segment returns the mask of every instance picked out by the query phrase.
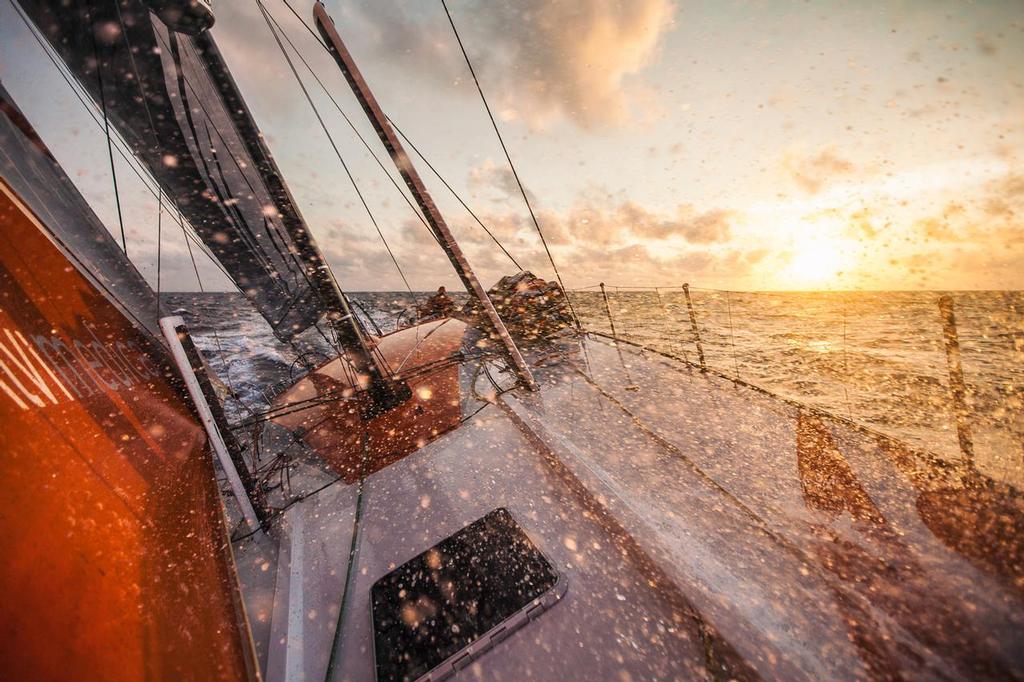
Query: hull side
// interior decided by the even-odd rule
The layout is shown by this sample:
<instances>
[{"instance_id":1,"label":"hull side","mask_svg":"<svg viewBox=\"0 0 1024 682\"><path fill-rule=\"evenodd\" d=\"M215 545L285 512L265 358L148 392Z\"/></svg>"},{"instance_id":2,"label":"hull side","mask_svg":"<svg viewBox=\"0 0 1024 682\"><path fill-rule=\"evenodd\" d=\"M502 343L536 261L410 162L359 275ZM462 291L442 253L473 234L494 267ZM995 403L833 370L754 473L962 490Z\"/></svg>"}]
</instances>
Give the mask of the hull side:
<instances>
[{"instance_id":1,"label":"hull side","mask_svg":"<svg viewBox=\"0 0 1024 682\"><path fill-rule=\"evenodd\" d=\"M4 595L0 609L0 659L8 679L242 679L256 676L213 468L201 428L170 380L171 373L161 351L74 268L39 221L5 182L0 181L0 418L0 482L5 494L0 512L0 582Z\"/></svg>"}]
</instances>

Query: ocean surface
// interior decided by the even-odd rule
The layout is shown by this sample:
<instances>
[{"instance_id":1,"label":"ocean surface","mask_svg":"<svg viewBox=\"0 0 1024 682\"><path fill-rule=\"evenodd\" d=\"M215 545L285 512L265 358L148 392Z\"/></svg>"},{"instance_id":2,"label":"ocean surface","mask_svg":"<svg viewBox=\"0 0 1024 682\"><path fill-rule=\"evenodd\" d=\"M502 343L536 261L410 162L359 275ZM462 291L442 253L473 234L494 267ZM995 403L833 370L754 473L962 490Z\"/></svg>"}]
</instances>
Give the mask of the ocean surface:
<instances>
[{"instance_id":1,"label":"ocean surface","mask_svg":"<svg viewBox=\"0 0 1024 682\"><path fill-rule=\"evenodd\" d=\"M697 334L709 369L742 379L780 395L836 413L950 460L960 457L938 292L857 292L761 293L690 289L698 334L693 331L683 291L676 289L643 290L608 287L608 302L595 288L571 294L576 309L586 328L617 336L698 364ZM967 392L967 409L977 466L991 477L1024 488L1024 292L953 292L956 331ZM292 346L278 342L263 319L236 293L165 293L165 311L180 310L214 371L239 399L228 406L233 418L265 409L274 393L302 373L303 361L326 358L331 346L316 330L308 330ZM386 333L408 319L414 300L429 294L375 293L350 294L368 325Z\"/></svg>"}]
</instances>

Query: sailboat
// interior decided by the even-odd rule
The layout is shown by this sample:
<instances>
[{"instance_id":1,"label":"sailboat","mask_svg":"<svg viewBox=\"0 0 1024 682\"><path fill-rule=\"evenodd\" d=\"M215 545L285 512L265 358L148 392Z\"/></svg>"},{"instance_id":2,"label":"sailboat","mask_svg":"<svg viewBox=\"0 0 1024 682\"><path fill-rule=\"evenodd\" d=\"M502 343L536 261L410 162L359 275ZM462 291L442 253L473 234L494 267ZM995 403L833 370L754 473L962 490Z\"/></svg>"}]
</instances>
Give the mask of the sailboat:
<instances>
[{"instance_id":1,"label":"sailboat","mask_svg":"<svg viewBox=\"0 0 1024 682\"><path fill-rule=\"evenodd\" d=\"M87 3L17 0L16 9L105 132L111 157L123 145L196 248L209 252L283 343L316 329L334 353L279 391L265 413L229 421L213 376L182 317L171 314L76 188L6 89L0 85L0 463L3 608L0 665L5 679L390 680L445 679L1024 679L1024 503L1016 488L989 479L968 460L950 463L851 421L722 376L693 363L586 330L559 283L542 283L546 308L539 313L514 295L495 301L475 273L322 3L311 8L317 39L342 71L433 235L471 296L467 309L381 335L370 329L335 279L214 39L215 17L207 0L95 0ZM267 485L253 465L260 447L284 463L292 495ZM521 334L553 306L557 323L541 340Z\"/></svg>"}]
</instances>

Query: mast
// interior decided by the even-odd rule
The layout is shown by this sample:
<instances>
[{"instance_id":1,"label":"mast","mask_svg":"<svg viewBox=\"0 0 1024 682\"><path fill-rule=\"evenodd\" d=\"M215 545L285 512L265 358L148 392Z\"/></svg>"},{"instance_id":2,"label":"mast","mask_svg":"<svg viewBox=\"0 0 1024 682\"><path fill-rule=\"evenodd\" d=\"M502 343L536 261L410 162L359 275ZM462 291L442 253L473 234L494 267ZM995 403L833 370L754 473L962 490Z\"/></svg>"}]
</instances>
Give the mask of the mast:
<instances>
[{"instance_id":1,"label":"mast","mask_svg":"<svg viewBox=\"0 0 1024 682\"><path fill-rule=\"evenodd\" d=\"M534 390L536 385L530 370L454 237L373 94L339 35L323 4L318 0L314 7L314 16L317 26L329 49L392 159L423 212L428 224L457 272L467 291L479 301L491 329L501 342L504 353L525 385Z\"/></svg>"}]
</instances>

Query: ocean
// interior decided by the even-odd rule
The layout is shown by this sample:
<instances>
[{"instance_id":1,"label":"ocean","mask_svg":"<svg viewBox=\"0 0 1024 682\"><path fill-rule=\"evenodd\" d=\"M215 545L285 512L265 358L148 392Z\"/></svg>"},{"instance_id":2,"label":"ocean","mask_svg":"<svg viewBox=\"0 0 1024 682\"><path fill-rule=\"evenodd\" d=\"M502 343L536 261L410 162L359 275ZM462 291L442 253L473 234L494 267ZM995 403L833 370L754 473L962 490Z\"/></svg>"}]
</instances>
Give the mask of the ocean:
<instances>
[{"instance_id":1,"label":"ocean","mask_svg":"<svg viewBox=\"0 0 1024 682\"><path fill-rule=\"evenodd\" d=\"M698 333L708 368L738 378L788 398L835 413L952 461L960 457L938 292L731 292L691 288L691 295ZM989 477L1024 488L1024 292L952 292L976 463ZM293 346L277 342L266 323L238 293L165 293L165 312L180 310L214 372L239 399L228 404L233 419L264 410L275 392L301 374L303 360L326 358L331 345L313 329L303 333ZM587 329L610 334L614 323L616 336L698 364L696 341L682 289L635 289L607 287L608 305L598 289L572 292L573 304ZM421 294L370 292L350 294L368 325L385 333L397 327Z\"/></svg>"}]
</instances>

